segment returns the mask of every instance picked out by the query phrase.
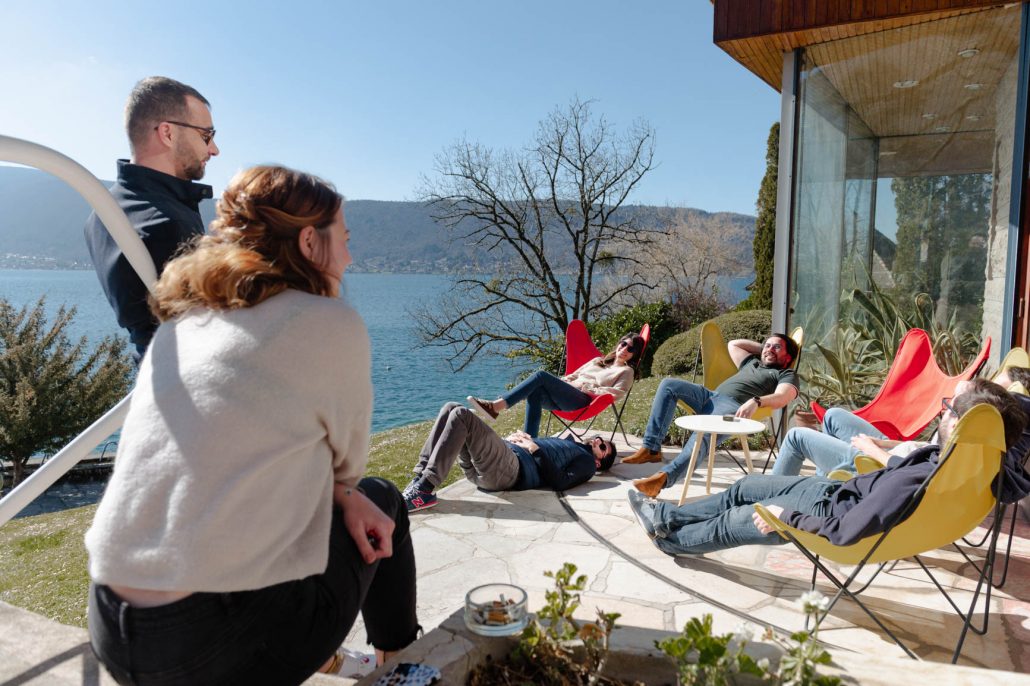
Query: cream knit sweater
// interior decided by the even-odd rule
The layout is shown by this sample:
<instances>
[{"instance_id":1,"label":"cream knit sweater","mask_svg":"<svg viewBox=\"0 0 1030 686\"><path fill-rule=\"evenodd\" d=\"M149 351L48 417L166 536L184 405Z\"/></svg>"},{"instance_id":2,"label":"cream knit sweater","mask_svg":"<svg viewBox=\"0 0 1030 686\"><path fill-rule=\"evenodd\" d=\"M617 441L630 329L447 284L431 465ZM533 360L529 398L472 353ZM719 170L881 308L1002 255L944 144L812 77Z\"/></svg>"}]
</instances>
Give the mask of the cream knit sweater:
<instances>
[{"instance_id":1,"label":"cream knit sweater","mask_svg":"<svg viewBox=\"0 0 1030 686\"><path fill-rule=\"evenodd\" d=\"M221 592L251 590L323 572L327 564L333 480L353 485L360 479L366 465L371 413L370 348L366 330L358 314L343 301L289 290L248 309L226 311L195 310L160 326L143 360L120 441L114 472L85 539L93 581L152 590Z\"/></svg>"},{"instance_id":2,"label":"cream knit sweater","mask_svg":"<svg viewBox=\"0 0 1030 686\"><path fill-rule=\"evenodd\" d=\"M618 401L627 394L633 385L635 372L631 367L623 365L613 365L605 367L601 363L602 358L595 358L583 365L571 374L561 378L582 391L596 395L606 393L613 395Z\"/></svg>"}]
</instances>

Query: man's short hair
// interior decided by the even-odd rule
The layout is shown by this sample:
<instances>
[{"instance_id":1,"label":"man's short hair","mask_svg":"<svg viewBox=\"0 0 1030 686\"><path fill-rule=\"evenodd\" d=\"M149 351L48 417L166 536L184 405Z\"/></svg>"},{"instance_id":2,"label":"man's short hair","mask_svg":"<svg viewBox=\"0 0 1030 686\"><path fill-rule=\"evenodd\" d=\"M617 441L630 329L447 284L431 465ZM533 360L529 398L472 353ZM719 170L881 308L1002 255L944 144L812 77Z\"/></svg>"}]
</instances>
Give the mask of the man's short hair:
<instances>
[{"instance_id":1,"label":"man's short hair","mask_svg":"<svg viewBox=\"0 0 1030 686\"><path fill-rule=\"evenodd\" d=\"M796 360L798 352L798 345L793 339L784 333L774 332L769 335L769 338L778 338L782 340L792 363Z\"/></svg>"},{"instance_id":2,"label":"man's short hair","mask_svg":"<svg viewBox=\"0 0 1030 686\"><path fill-rule=\"evenodd\" d=\"M170 78L159 76L151 76L143 79L136 83L125 106L125 125L130 144L134 152L152 130L162 122L171 120L184 121L188 114L187 97L194 97L210 107L210 103L194 88Z\"/></svg>"},{"instance_id":3,"label":"man's short hair","mask_svg":"<svg viewBox=\"0 0 1030 686\"><path fill-rule=\"evenodd\" d=\"M601 461L598 468L598 471L608 471L613 465L618 456L618 453L615 444L611 441L602 437L601 441L607 446L607 450L605 456Z\"/></svg>"},{"instance_id":4,"label":"man's short hair","mask_svg":"<svg viewBox=\"0 0 1030 686\"><path fill-rule=\"evenodd\" d=\"M1006 373L1009 379L1014 383L1020 383L1026 389L1030 390L1030 369L1019 367L1011 367L1006 370Z\"/></svg>"},{"instance_id":5,"label":"man's short hair","mask_svg":"<svg viewBox=\"0 0 1030 686\"><path fill-rule=\"evenodd\" d=\"M955 413L960 417L976 405L985 403L994 406L999 412L1004 424L1006 446L1012 446L1018 441L1027 422L1028 417L1014 397L998 384L979 378L975 378L970 381L966 391L955 397L952 402Z\"/></svg>"}]
</instances>

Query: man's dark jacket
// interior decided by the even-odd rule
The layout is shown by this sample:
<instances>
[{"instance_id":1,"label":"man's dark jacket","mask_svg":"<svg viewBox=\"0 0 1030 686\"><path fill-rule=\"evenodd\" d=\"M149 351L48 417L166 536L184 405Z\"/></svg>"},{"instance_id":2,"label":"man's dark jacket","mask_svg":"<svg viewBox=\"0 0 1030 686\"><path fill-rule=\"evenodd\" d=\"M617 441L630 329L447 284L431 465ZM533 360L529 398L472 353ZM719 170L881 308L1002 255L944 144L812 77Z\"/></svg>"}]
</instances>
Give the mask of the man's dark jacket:
<instances>
[{"instance_id":1,"label":"man's dark jacket","mask_svg":"<svg viewBox=\"0 0 1030 686\"><path fill-rule=\"evenodd\" d=\"M845 482L829 495L829 511L825 518L785 509L779 518L796 528L821 535L835 545L849 545L865 537L885 531L895 521L936 466L940 447L935 445L928 445L913 452L906 457L891 457L885 468L857 476Z\"/></svg>"},{"instance_id":2,"label":"man's dark jacket","mask_svg":"<svg viewBox=\"0 0 1030 686\"><path fill-rule=\"evenodd\" d=\"M519 462L519 476L511 490L526 490L544 487L556 491L565 491L587 481L596 474L596 465L591 447L568 438L533 438L539 449L532 454L520 446L509 443Z\"/></svg>"},{"instance_id":3,"label":"man's dark jacket","mask_svg":"<svg viewBox=\"0 0 1030 686\"><path fill-rule=\"evenodd\" d=\"M118 160L117 181L110 191L147 247L159 276L165 264L183 244L204 233L204 225L199 210L199 202L212 196L212 187L191 182L124 160ZM129 331L131 341L140 355L145 349L158 325L147 304L147 290L101 221L94 212L87 220L84 230L87 245L96 271L108 300L116 314L119 325Z\"/></svg>"}]
</instances>

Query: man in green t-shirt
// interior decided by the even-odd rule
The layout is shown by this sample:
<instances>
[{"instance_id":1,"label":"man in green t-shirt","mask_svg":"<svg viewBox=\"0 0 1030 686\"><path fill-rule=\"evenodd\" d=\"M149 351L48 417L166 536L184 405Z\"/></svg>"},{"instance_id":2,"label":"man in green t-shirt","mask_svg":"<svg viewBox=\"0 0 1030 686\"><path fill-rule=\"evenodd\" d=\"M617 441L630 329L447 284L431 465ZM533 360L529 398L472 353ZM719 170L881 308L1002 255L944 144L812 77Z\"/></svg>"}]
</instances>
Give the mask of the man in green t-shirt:
<instances>
[{"instance_id":1,"label":"man in green t-shirt","mask_svg":"<svg viewBox=\"0 0 1030 686\"><path fill-rule=\"evenodd\" d=\"M653 402L641 449L621 462L631 464L661 461L661 442L674 418L678 401L686 402L698 415L732 415L749 419L759 407L782 408L798 396L798 376L791 366L797 354L797 343L784 334L773 333L763 343L742 339L731 340L728 344L728 352L739 371L713 391L698 384L668 377L661 382ZM686 471L697 434L695 432L674 460L652 476L634 481L634 487L653 498L666 486L676 483ZM706 433L699 454L706 453L708 436Z\"/></svg>"}]
</instances>

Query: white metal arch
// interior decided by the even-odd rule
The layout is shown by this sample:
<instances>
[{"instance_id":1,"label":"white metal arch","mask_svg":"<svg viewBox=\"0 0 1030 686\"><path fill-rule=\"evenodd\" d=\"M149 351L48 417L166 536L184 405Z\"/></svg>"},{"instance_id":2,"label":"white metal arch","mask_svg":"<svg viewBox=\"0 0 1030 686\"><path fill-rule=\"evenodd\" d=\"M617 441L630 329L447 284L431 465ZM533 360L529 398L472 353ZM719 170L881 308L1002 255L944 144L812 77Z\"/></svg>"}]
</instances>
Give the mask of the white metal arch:
<instances>
[{"instance_id":1,"label":"white metal arch","mask_svg":"<svg viewBox=\"0 0 1030 686\"><path fill-rule=\"evenodd\" d=\"M81 165L65 155L44 146L24 140L0 135L0 161L17 163L47 172L67 183L87 201L107 228L127 259L148 289L152 291L157 278L155 266L144 244L117 203L100 181ZM130 393L105 414L50 459L0 501L0 527L6 523L87 455L94 448L121 426L128 410Z\"/></svg>"}]
</instances>

